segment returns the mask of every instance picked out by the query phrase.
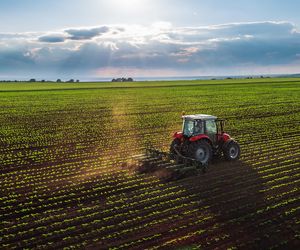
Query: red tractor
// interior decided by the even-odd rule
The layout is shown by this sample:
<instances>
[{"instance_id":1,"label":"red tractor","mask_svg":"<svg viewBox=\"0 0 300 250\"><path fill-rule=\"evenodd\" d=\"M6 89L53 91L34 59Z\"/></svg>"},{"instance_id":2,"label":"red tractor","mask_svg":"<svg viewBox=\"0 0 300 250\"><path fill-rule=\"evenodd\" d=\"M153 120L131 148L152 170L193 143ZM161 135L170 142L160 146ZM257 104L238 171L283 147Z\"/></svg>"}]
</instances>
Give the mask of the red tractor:
<instances>
[{"instance_id":1,"label":"red tractor","mask_svg":"<svg viewBox=\"0 0 300 250\"><path fill-rule=\"evenodd\" d=\"M183 128L181 132L176 132L174 135L174 139L170 147L170 155L172 159L182 160L186 158L195 160L203 165L207 165L213 156L223 154L225 159L229 161L233 161L239 159L240 155L240 147L238 143L226 133L224 131L224 120L211 115L199 114L194 115L183 115Z\"/></svg>"}]
</instances>

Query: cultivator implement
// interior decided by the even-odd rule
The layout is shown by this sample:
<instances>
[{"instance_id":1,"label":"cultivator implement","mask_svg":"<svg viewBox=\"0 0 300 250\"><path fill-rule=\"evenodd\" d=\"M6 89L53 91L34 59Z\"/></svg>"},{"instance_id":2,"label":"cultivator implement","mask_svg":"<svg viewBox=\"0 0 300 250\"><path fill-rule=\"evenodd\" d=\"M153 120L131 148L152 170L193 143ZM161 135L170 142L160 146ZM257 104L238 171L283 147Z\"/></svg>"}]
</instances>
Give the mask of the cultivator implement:
<instances>
[{"instance_id":1,"label":"cultivator implement","mask_svg":"<svg viewBox=\"0 0 300 250\"><path fill-rule=\"evenodd\" d=\"M174 149L176 153L172 153L166 152L150 147L146 149L144 154L138 155L134 157L138 162L138 166L137 171L141 173L152 173L160 171L160 172L164 171L162 178L166 180L174 180L178 179L192 175L195 175L201 172L206 172L207 165L203 164L195 159L188 157L182 155L176 148Z\"/></svg>"},{"instance_id":2,"label":"cultivator implement","mask_svg":"<svg viewBox=\"0 0 300 250\"><path fill-rule=\"evenodd\" d=\"M157 149L149 148L146 149L146 154L150 157L168 161L170 161L176 164L171 167L171 168L175 168L179 165L179 168L187 168L191 167L197 169L202 169L202 170L208 165L203 164L195 159L188 157L184 156L180 153L176 147L174 147L174 149L175 153L171 153L158 150Z\"/></svg>"}]
</instances>

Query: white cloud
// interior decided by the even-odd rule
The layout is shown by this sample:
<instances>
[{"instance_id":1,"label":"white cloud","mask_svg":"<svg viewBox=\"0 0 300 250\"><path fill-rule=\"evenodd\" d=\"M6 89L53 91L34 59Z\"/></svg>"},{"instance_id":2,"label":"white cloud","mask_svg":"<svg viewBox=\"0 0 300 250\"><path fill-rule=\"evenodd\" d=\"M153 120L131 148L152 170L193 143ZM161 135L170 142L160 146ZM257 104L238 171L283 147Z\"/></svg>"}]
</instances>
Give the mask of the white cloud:
<instances>
[{"instance_id":1,"label":"white cloud","mask_svg":"<svg viewBox=\"0 0 300 250\"><path fill-rule=\"evenodd\" d=\"M184 72L188 74L196 72L204 72L212 74L220 72L237 73L237 69L243 73L247 70L262 68L276 69L280 67L285 68L289 65L299 65L300 43L300 35L293 23L285 22L255 22L253 23L238 23L199 27L175 27L168 23L156 23L150 26L132 25L118 25L78 28L72 28L59 31L42 33L0 34L0 41L2 45L0 49L0 73L7 74L16 72L20 73L29 71L33 74L40 72L52 74L60 72L67 74L75 74L87 75L93 72L119 72L126 69L143 74L147 72Z\"/></svg>"}]
</instances>

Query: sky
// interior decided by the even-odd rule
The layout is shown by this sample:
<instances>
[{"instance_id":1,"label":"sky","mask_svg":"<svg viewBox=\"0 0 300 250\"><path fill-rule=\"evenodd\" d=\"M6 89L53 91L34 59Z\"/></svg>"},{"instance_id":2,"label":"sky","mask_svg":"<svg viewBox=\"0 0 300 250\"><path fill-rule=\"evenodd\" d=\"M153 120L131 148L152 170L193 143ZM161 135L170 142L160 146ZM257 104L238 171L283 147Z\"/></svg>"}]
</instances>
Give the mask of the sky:
<instances>
[{"instance_id":1,"label":"sky","mask_svg":"<svg viewBox=\"0 0 300 250\"><path fill-rule=\"evenodd\" d=\"M297 12L300 8L300 1L290 0L178 0L41 0L0 0L0 79L27 79L32 78L53 80L59 78L63 79L76 78L85 80L115 77L161 77L274 74L300 73L300 16Z\"/></svg>"}]
</instances>

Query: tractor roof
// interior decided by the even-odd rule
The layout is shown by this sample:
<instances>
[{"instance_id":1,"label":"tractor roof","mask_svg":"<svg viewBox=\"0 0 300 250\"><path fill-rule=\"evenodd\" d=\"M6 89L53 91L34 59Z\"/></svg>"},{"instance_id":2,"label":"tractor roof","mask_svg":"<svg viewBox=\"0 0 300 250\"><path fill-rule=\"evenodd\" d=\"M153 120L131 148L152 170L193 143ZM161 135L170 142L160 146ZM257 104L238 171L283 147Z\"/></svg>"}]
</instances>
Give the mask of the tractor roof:
<instances>
[{"instance_id":1,"label":"tractor roof","mask_svg":"<svg viewBox=\"0 0 300 250\"><path fill-rule=\"evenodd\" d=\"M185 119L192 120L214 120L218 118L215 116L203 114L196 114L194 115L187 115L181 116Z\"/></svg>"}]
</instances>

